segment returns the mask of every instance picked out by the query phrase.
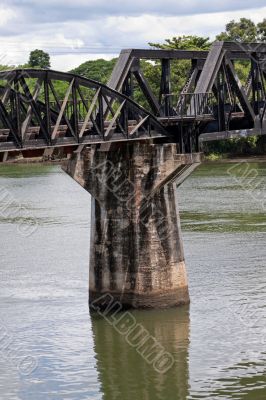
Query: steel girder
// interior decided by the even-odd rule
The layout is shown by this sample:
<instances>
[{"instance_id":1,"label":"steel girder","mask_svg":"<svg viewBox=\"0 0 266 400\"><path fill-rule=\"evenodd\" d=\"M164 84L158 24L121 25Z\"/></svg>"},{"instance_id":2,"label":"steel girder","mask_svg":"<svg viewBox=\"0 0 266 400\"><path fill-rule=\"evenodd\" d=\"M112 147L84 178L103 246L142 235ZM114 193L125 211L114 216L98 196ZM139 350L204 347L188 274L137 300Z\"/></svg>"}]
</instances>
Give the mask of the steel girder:
<instances>
[{"instance_id":1,"label":"steel girder","mask_svg":"<svg viewBox=\"0 0 266 400\"><path fill-rule=\"evenodd\" d=\"M138 86L152 113L169 126L176 125L176 136L180 139L180 134L184 141L190 141L186 136L190 136L193 131L197 131L197 135L206 133L205 140L220 136L216 135L211 136L210 132L232 132L238 134L246 129L250 129L257 134L263 134L266 126L266 105L265 84L266 62L266 44L260 43L252 43L248 44L229 42L215 42L209 51L149 49L135 49L123 50L109 82L116 89L115 82L119 82L119 89L123 91L130 76L131 88L128 92L132 97ZM172 84L173 74L173 64L182 61L187 61L187 80L180 93L174 93ZM151 90L151 86L141 66L143 60L150 60L150 65L156 65L157 71L160 65L161 72L157 72L160 91L156 93ZM239 66L244 64L249 65L250 71L245 81L238 76ZM131 83L134 76L135 81Z\"/></svg>"},{"instance_id":2,"label":"steel girder","mask_svg":"<svg viewBox=\"0 0 266 400\"><path fill-rule=\"evenodd\" d=\"M205 135L203 140L214 140L220 137L230 137L230 131L234 135L243 135L246 130L250 134L264 134L266 130L266 96L265 92L266 56L266 45L259 43L246 44L223 42L215 42L209 51L165 50L146 50L132 49L122 51L107 86L102 84L76 75L48 70L38 70L34 69L6 71L0 72L0 152L24 149L64 147L72 145L80 146L85 144L138 139L159 138L178 142L181 151L188 152L198 150L199 135ZM180 93L173 93L172 77L173 79L172 62L176 63L176 69L182 59L187 61L187 80ZM150 66L156 66L159 90L155 90L145 75L142 65L142 59L150 61ZM249 65L250 71L245 81L238 76L239 64ZM134 101L134 91L138 87L144 104L148 111Z\"/></svg>"},{"instance_id":3,"label":"steel girder","mask_svg":"<svg viewBox=\"0 0 266 400\"><path fill-rule=\"evenodd\" d=\"M0 71L0 152L17 149L29 149L98 143L110 141L141 139L168 135L167 131L155 117L132 100L124 95L100 83L69 73L63 73L50 70L24 69L5 71Z\"/></svg>"}]
</instances>

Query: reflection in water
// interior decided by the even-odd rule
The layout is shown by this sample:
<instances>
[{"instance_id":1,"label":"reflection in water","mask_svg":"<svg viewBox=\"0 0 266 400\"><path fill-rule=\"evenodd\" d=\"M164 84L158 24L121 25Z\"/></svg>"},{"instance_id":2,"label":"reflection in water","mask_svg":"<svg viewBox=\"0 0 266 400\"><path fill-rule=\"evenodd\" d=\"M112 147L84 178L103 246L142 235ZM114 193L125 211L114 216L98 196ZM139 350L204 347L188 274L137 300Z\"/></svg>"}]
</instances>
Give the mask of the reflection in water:
<instances>
[{"instance_id":1,"label":"reflection in water","mask_svg":"<svg viewBox=\"0 0 266 400\"><path fill-rule=\"evenodd\" d=\"M7 207L7 201L0 202L3 207L0 213L0 317L13 341L13 347L21 344L23 353L38 359L38 369L29 376L23 376L5 351L0 336L0 400L199 400L266 400L266 277L265 270L266 214L262 204L266 198L266 164L251 164L256 171L251 191L242 179L246 165L233 169L234 176L228 174L229 164L202 165L178 190L191 300L190 307L157 312L139 311L132 314L175 358L175 365L165 374L159 374L102 318L88 316L88 278L90 207L90 196L56 166L30 165L0 166L0 188L7 189L16 201ZM22 234L19 224L27 224L37 221L37 228L29 238Z\"/></svg>"},{"instance_id":2,"label":"reflection in water","mask_svg":"<svg viewBox=\"0 0 266 400\"><path fill-rule=\"evenodd\" d=\"M221 389L214 390L211 394L211 398L216 399L228 399L228 398L236 400L265 400L265 394L266 378L265 374L262 373L251 376L245 376L227 379L225 383L225 379L218 379L217 383L221 385ZM238 368L243 371L244 370L247 374L246 367L250 370L251 365L243 363L242 365L235 366L234 371ZM255 365L252 367L256 367L256 363Z\"/></svg>"},{"instance_id":3,"label":"reflection in water","mask_svg":"<svg viewBox=\"0 0 266 400\"><path fill-rule=\"evenodd\" d=\"M120 334L115 328L103 318L95 315L92 316L92 327L94 339L94 350L96 354L97 366L104 400L120 400L124 399L131 400L155 400L160 399L183 400L187 398L189 392L188 383L189 376L188 367L189 325L189 311L187 307L161 311L135 311L131 314L136 318L137 323L142 325L164 348L168 352L173 355L175 361L172 367L165 373L156 372L154 368L126 341L125 336Z\"/></svg>"}]
</instances>

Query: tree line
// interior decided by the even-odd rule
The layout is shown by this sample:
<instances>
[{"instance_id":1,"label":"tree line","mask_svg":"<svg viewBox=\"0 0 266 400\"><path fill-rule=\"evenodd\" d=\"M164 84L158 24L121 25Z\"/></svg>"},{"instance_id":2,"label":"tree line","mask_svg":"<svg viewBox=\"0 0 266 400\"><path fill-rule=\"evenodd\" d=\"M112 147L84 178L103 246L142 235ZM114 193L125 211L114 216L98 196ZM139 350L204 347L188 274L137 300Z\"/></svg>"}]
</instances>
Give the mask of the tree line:
<instances>
[{"instance_id":1,"label":"tree line","mask_svg":"<svg viewBox=\"0 0 266 400\"><path fill-rule=\"evenodd\" d=\"M226 24L225 30L216 35L215 41L255 42L266 42L266 18L256 25L251 19L241 18L237 21L233 20ZM262 137L253 138L239 139L211 143L205 146L206 153L216 154L218 158L220 154L228 153L235 154L266 154L266 140ZM212 42L209 37L205 37L194 35L184 35L165 39L163 43L149 43L150 48L165 49L206 50L210 48ZM100 59L86 61L70 72L107 84L117 59L109 60ZM183 60L177 60L172 62L171 67L171 73L172 93L178 95L186 83L189 67L189 61ZM158 77L160 73L160 66L159 62L153 64L143 60L141 66L147 80L153 91L158 95L160 90L160 83ZM19 67L38 68L50 69L51 65L49 53L42 50L36 49L31 52L27 64ZM241 81L245 84L249 71L247 63L243 62L236 63L235 67L239 76ZM138 89L134 91L134 100L149 109L149 106L144 99L141 91ZM6 66L0 66L0 69L6 69ZM63 84L62 89L63 96L65 89Z\"/></svg>"}]
</instances>

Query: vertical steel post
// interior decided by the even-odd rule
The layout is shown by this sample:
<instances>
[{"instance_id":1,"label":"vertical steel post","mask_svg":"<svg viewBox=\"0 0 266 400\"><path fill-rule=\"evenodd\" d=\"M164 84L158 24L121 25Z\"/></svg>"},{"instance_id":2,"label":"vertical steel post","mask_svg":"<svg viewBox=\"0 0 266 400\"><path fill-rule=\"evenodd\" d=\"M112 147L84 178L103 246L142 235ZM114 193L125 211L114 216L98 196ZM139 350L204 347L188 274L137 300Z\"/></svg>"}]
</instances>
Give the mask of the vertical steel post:
<instances>
[{"instance_id":1,"label":"vertical steel post","mask_svg":"<svg viewBox=\"0 0 266 400\"><path fill-rule=\"evenodd\" d=\"M172 114L171 100L170 96L171 92L171 82L170 75L171 71L170 64L170 59L162 59L161 66L162 64L161 84L160 96L162 101L164 98L164 110L165 116L171 116Z\"/></svg>"}]
</instances>

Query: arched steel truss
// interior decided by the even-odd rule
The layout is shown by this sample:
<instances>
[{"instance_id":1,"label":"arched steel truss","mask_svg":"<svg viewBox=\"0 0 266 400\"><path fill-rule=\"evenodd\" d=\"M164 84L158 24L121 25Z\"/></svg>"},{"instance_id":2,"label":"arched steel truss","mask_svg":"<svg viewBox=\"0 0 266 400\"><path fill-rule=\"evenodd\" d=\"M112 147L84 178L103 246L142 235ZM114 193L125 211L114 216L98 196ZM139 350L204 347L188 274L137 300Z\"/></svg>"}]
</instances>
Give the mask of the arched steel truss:
<instances>
[{"instance_id":1,"label":"arched steel truss","mask_svg":"<svg viewBox=\"0 0 266 400\"><path fill-rule=\"evenodd\" d=\"M122 51L107 86L97 82L72 74L48 70L24 69L0 72L0 153L22 150L24 154L29 150L62 147L68 152L68 146L72 146L69 152L75 150L76 146L97 143L155 138L162 140L176 142L179 146L180 152L187 153L199 151L199 142L245 136L266 134L266 45L262 43L245 44L228 42L215 42L209 51L134 49ZM174 94L171 80L174 76L173 71L180 67L180 62L187 62L188 78L181 92ZM142 60L156 68L160 90L156 89L145 75ZM250 72L240 77L238 70L241 65L248 67ZM137 98L145 105L145 109L133 100Z\"/></svg>"},{"instance_id":2,"label":"arched steel truss","mask_svg":"<svg viewBox=\"0 0 266 400\"><path fill-rule=\"evenodd\" d=\"M169 135L159 121L153 115L124 95L98 82L69 73L65 73L49 70L27 69L0 71L0 151L5 151L17 149L31 149L105 142L109 141L130 140L138 138L148 138Z\"/></svg>"}]
</instances>

